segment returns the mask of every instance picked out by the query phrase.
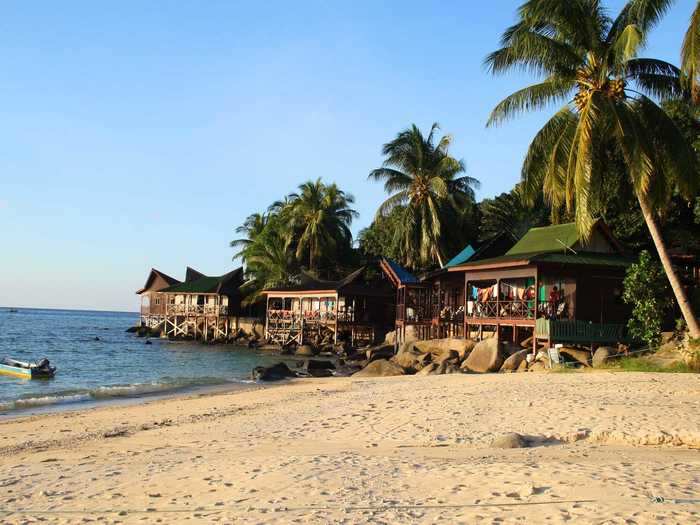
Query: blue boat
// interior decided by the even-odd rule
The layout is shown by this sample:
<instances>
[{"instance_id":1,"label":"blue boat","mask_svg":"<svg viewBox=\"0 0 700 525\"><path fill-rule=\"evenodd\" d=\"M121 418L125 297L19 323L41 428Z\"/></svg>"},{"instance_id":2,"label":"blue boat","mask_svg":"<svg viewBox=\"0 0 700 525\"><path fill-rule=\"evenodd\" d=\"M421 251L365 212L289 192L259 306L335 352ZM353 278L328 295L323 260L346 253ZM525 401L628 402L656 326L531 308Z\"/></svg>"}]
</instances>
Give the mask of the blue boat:
<instances>
[{"instance_id":1,"label":"blue boat","mask_svg":"<svg viewBox=\"0 0 700 525\"><path fill-rule=\"evenodd\" d=\"M5 357L7 358L0 359L0 375L15 377L26 379L46 379L54 377L56 371L56 367L50 365L49 359L43 358L35 363L24 362Z\"/></svg>"}]
</instances>

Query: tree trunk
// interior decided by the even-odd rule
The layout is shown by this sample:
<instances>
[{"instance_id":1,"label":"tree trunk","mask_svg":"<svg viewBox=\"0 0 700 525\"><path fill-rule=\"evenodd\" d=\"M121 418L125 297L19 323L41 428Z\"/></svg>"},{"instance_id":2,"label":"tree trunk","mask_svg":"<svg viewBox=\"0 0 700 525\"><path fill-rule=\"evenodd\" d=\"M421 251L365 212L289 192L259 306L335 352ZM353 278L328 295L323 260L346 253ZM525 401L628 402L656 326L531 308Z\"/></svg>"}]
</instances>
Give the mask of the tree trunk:
<instances>
[{"instance_id":1,"label":"tree trunk","mask_svg":"<svg viewBox=\"0 0 700 525\"><path fill-rule=\"evenodd\" d=\"M691 337L696 338L700 338L700 326L697 319L694 314L686 293L677 275L674 270L658 225L655 217L645 197L637 194L643 216L649 230L663 267L668 278L680 309L689 331Z\"/></svg>"}]
</instances>

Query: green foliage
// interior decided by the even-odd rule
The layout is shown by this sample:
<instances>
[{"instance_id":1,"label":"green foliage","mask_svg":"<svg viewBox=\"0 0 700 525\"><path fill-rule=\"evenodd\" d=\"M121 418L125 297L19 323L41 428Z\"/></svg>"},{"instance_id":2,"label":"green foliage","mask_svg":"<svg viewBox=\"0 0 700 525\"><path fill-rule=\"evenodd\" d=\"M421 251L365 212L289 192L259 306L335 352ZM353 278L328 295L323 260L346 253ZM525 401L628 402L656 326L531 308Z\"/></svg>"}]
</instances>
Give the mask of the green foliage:
<instances>
[{"instance_id":1,"label":"green foliage","mask_svg":"<svg viewBox=\"0 0 700 525\"><path fill-rule=\"evenodd\" d=\"M643 341L651 347L658 345L661 337L661 326L665 313L670 306L670 289L668 281L660 264L645 250L641 252L638 262L628 268L624 282L623 301L633 306L632 316L628 323L628 327L632 336Z\"/></svg>"},{"instance_id":2,"label":"green foliage","mask_svg":"<svg viewBox=\"0 0 700 525\"><path fill-rule=\"evenodd\" d=\"M627 372L668 373L694 373L695 371L688 364L681 362L677 362L670 365L664 366L649 360L644 357L623 357L618 360L611 363L607 368L613 370L618 370Z\"/></svg>"},{"instance_id":3,"label":"green foliage","mask_svg":"<svg viewBox=\"0 0 700 525\"><path fill-rule=\"evenodd\" d=\"M345 193L334 184L325 185L320 179L300 184L298 193L289 194L283 200L273 203L265 213L251 214L235 232L244 236L231 242L231 246L239 250L233 257L242 259L246 267L247 282L242 289L246 296L246 302L253 302L259 298L262 290L291 284L304 269L316 272L326 269L326 278L335 276L346 265L356 261L352 248L351 221L358 215L350 206L354 201L353 197Z\"/></svg>"},{"instance_id":4,"label":"green foliage","mask_svg":"<svg viewBox=\"0 0 700 525\"><path fill-rule=\"evenodd\" d=\"M389 246L398 262L412 269L425 269L444 264L446 256L462 248L467 234L477 231L473 224L475 209L474 188L478 186L478 180L461 174L465 171L464 163L448 154L452 139L448 134L437 140L436 133L440 128L434 123L427 137L414 125L398 134L394 140L384 145L382 152L385 157L383 165L370 173L369 178L384 182L385 191L391 196L379 207L376 218L389 216L398 207L395 224L398 228ZM471 228L464 229L464 225L471 225Z\"/></svg>"},{"instance_id":5,"label":"green foliage","mask_svg":"<svg viewBox=\"0 0 700 525\"><path fill-rule=\"evenodd\" d=\"M541 194L532 206L526 203L521 194L519 183L514 189L507 193L503 193L491 199L484 199L479 205L481 218L479 239L485 241L495 237L505 232L515 240L520 239L530 228L549 224L550 210L543 201Z\"/></svg>"},{"instance_id":6,"label":"green foliage","mask_svg":"<svg viewBox=\"0 0 700 525\"><path fill-rule=\"evenodd\" d=\"M539 83L519 91L508 97L493 110L489 124L498 124L522 112L547 107L553 102L564 101L564 105L537 134L531 144L522 169L524 195L532 201L543 193L554 212L561 208L574 215L580 231L586 236L600 207L599 198L616 194L599 190L609 186L607 156L617 155L634 196L641 195L654 209L661 209L668 203L676 189L686 198L694 198L698 182L695 153L673 120L655 101L674 99L683 95L680 70L667 62L638 56L650 31L668 8L669 2L649 0L630 0L616 18L610 18L602 2L595 0L573 0L566 2L551 0L528 0L518 10L518 23L504 31L501 48L487 57L486 64L495 75L522 68L543 77Z\"/></svg>"}]
</instances>

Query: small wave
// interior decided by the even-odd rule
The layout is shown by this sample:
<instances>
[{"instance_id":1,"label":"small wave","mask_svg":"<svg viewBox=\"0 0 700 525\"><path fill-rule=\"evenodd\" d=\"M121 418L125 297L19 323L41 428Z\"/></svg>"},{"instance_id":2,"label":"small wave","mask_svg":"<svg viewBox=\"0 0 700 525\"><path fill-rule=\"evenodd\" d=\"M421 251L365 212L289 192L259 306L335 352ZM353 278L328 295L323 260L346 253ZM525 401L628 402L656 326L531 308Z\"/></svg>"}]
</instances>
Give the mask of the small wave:
<instances>
[{"instance_id":1,"label":"small wave","mask_svg":"<svg viewBox=\"0 0 700 525\"><path fill-rule=\"evenodd\" d=\"M0 412L6 412L16 410L24 410L55 405L60 405L119 398L134 398L167 393L190 388L221 385L240 382L219 378L204 377L200 378L165 378L158 382L121 385L103 386L92 389L63 391L41 396L29 396L9 401L0 401Z\"/></svg>"}]
</instances>

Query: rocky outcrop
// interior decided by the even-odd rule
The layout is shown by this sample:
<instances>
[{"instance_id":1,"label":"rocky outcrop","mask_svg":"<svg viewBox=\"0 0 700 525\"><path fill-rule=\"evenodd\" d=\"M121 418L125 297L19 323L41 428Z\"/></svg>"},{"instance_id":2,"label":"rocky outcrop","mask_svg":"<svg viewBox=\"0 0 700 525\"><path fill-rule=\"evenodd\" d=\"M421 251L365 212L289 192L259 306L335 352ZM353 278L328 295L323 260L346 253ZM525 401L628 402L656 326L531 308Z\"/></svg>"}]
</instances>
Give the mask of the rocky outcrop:
<instances>
[{"instance_id":1,"label":"rocky outcrop","mask_svg":"<svg viewBox=\"0 0 700 525\"><path fill-rule=\"evenodd\" d=\"M311 345L299 345L295 351L295 355L299 356L303 356L310 357L314 356L316 353Z\"/></svg>"},{"instance_id":2,"label":"rocky outcrop","mask_svg":"<svg viewBox=\"0 0 700 525\"><path fill-rule=\"evenodd\" d=\"M279 380L291 377L296 377L296 374L284 363L281 362L274 365L265 367L263 366L255 367L252 372L252 379L256 381L272 381Z\"/></svg>"},{"instance_id":3,"label":"rocky outcrop","mask_svg":"<svg viewBox=\"0 0 700 525\"><path fill-rule=\"evenodd\" d=\"M530 350L524 349L516 352L506 359L501 367L500 372L513 372L520 369L521 364L525 361L525 367L527 367L526 358Z\"/></svg>"},{"instance_id":4,"label":"rocky outcrop","mask_svg":"<svg viewBox=\"0 0 700 525\"><path fill-rule=\"evenodd\" d=\"M352 375L355 377L380 377L404 375L406 373L404 369L397 364L386 359L378 359L371 362L364 368Z\"/></svg>"},{"instance_id":5,"label":"rocky outcrop","mask_svg":"<svg viewBox=\"0 0 700 525\"><path fill-rule=\"evenodd\" d=\"M564 354L574 359L574 360L587 367L590 366L591 356L590 352L586 350L581 350L576 348L570 347L563 347L559 349L560 354Z\"/></svg>"},{"instance_id":6,"label":"rocky outcrop","mask_svg":"<svg viewBox=\"0 0 700 525\"><path fill-rule=\"evenodd\" d=\"M603 367L616 353L615 349L611 347L602 346L597 348L592 358L592 367Z\"/></svg>"},{"instance_id":7,"label":"rocky outcrop","mask_svg":"<svg viewBox=\"0 0 700 525\"><path fill-rule=\"evenodd\" d=\"M388 359L394 356L394 346L385 344L378 346L369 348L365 352L367 361L371 362L380 359Z\"/></svg>"},{"instance_id":8,"label":"rocky outcrop","mask_svg":"<svg viewBox=\"0 0 700 525\"><path fill-rule=\"evenodd\" d=\"M499 342L494 338L479 341L462 364L461 369L479 373L495 372L499 370L503 363L503 359Z\"/></svg>"}]
</instances>

